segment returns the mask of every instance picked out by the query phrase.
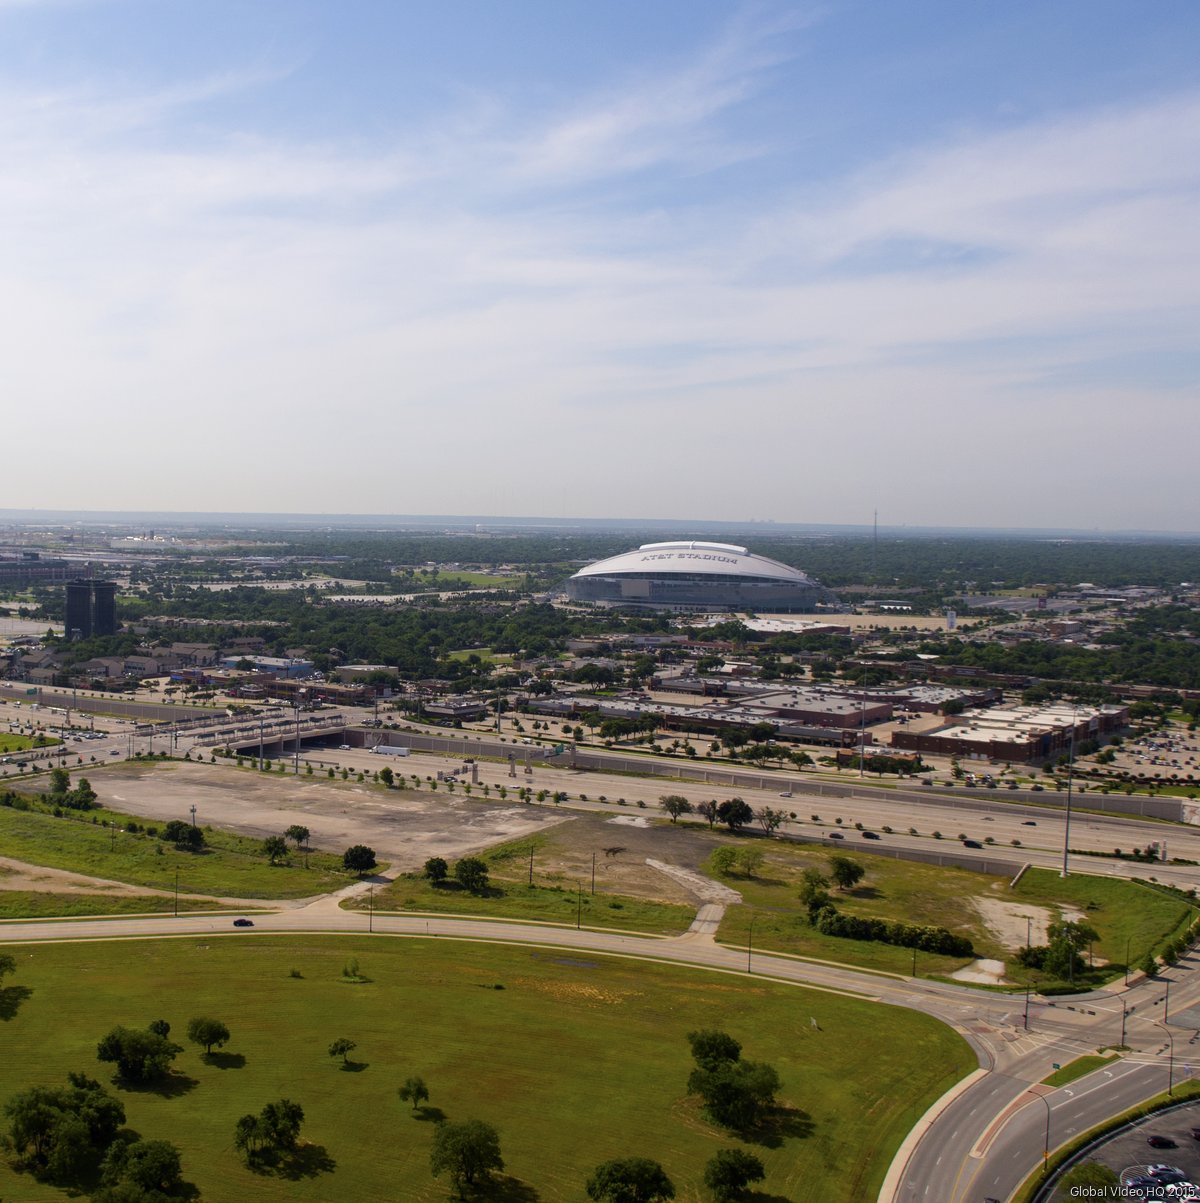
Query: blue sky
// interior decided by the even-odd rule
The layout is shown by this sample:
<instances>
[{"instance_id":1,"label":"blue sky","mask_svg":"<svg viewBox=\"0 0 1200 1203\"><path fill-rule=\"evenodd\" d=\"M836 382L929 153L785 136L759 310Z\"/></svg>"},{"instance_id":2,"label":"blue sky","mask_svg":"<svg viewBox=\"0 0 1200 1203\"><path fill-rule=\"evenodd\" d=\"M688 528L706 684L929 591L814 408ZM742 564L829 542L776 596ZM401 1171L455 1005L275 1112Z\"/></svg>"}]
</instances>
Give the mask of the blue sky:
<instances>
[{"instance_id":1,"label":"blue sky","mask_svg":"<svg viewBox=\"0 0 1200 1203\"><path fill-rule=\"evenodd\" d=\"M635 3L265 0L0 0L0 306L6 422L8 505L30 507L631 516L831 522L911 523L1200 530L1195 480L1200 312L1200 9L1192 3Z\"/></svg>"}]
</instances>

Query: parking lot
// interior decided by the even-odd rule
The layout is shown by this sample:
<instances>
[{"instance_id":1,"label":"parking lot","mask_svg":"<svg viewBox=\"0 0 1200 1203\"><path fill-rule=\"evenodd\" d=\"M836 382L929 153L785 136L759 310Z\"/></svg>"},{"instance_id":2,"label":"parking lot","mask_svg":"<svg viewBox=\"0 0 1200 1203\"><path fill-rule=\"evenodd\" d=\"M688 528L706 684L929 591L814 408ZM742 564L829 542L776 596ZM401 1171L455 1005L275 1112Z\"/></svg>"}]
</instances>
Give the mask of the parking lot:
<instances>
[{"instance_id":1,"label":"parking lot","mask_svg":"<svg viewBox=\"0 0 1200 1203\"><path fill-rule=\"evenodd\" d=\"M1200 1141L1192 1136L1193 1128L1200 1133L1200 1101L1140 1121L1095 1151L1087 1160L1107 1166L1119 1175L1124 1189L1119 1197L1130 1199L1154 1199L1191 1198L1186 1183L1200 1183ZM1171 1183L1172 1174L1162 1172L1163 1184L1157 1187L1142 1183L1151 1168L1164 1166L1176 1169L1186 1176L1179 1182ZM1159 1142L1171 1142L1163 1147L1152 1147L1148 1141L1152 1138ZM1200 1187L1194 1197L1200 1199Z\"/></svg>"}]
</instances>

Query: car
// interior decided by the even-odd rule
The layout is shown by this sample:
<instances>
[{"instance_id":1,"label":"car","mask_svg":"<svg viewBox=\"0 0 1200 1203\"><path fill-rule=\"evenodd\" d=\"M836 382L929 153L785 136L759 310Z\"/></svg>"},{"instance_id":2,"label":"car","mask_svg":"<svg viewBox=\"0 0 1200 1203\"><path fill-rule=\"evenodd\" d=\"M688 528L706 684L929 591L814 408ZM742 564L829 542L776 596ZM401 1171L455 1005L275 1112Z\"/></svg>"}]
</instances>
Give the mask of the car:
<instances>
[{"instance_id":1,"label":"car","mask_svg":"<svg viewBox=\"0 0 1200 1203\"><path fill-rule=\"evenodd\" d=\"M350 750L350 745L346 744L339 745L339 750Z\"/></svg>"},{"instance_id":2,"label":"car","mask_svg":"<svg viewBox=\"0 0 1200 1203\"><path fill-rule=\"evenodd\" d=\"M779 794L779 797L784 798L792 798L794 794L790 791L784 791Z\"/></svg>"},{"instance_id":3,"label":"car","mask_svg":"<svg viewBox=\"0 0 1200 1203\"><path fill-rule=\"evenodd\" d=\"M1172 1148L1176 1147L1176 1142L1171 1138L1156 1134L1153 1134L1147 1137L1147 1144L1153 1148Z\"/></svg>"},{"instance_id":4,"label":"car","mask_svg":"<svg viewBox=\"0 0 1200 1203\"><path fill-rule=\"evenodd\" d=\"M238 918L233 921L233 926L238 927L250 927L254 926L253 921L247 918Z\"/></svg>"},{"instance_id":5,"label":"car","mask_svg":"<svg viewBox=\"0 0 1200 1203\"><path fill-rule=\"evenodd\" d=\"M982 844L979 841L971 839L963 839L962 843L964 847L977 849L982 848Z\"/></svg>"},{"instance_id":6,"label":"car","mask_svg":"<svg viewBox=\"0 0 1200 1203\"><path fill-rule=\"evenodd\" d=\"M1030 787L1031 791L1036 792L1044 792L1044 787L1037 783L1033 783Z\"/></svg>"},{"instance_id":7,"label":"car","mask_svg":"<svg viewBox=\"0 0 1200 1203\"><path fill-rule=\"evenodd\" d=\"M1191 1135L1193 1139L1200 1140L1200 1127L1195 1127L1190 1130Z\"/></svg>"},{"instance_id":8,"label":"car","mask_svg":"<svg viewBox=\"0 0 1200 1203\"><path fill-rule=\"evenodd\" d=\"M840 832L833 831L828 833L828 838L833 839L837 839L839 840L844 839L844 835Z\"/></svg>"},{"instance_id":9,"label":"car","mask_svg":"<svg viewBox=\"0 0 1200 1203\"><path fill-rule=\"evenodd\" d=\"M1184 1181L1187 1177L1186 1173L1178 1167L1161 1164L1148 1167L1146 1173L1160 1183L1172 1183Z\"/></svg>"},{"instance_id":10,"label":"car","mask_svg":"<svg viewBox=\"0 0 1200 1203\"><path fill-rule=\"evenodd\" d=\"M862 833L862 838L870 840L878 840L882 838L878 833L868 830L864 830Z\"/></svg>"},{"instance_id":11,"label":"car","mask_svg":"<svg viewBox=\"0 0 1200 1203\"><path fill-rule=\"evenodd\" d=\"M1028 826L1036 826L1037 822L1033 820L1024 820L1021 825Z\"/></svg>"}]
</instances>

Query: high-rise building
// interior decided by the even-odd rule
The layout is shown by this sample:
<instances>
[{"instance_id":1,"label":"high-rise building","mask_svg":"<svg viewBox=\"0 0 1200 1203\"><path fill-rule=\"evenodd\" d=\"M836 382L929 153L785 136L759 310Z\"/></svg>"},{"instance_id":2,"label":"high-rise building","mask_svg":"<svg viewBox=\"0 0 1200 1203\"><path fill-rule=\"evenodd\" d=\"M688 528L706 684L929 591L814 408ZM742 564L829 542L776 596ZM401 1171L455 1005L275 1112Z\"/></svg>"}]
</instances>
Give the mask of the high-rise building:
<instances>
[{"instance_id":1,"label":"high-rise building","mask_svg":"<svg viewBox=\"0 0 1200 1203\"><path fill-rule=\"evenodd\" d=\"M116 606L117 582L85 579L69 581L66 587L66 604L65 625L68 638L85 639L95 636L111 636L117 633Z\"/></svg>"},{"instance_id":2,"label":"high-rise building","mask_svg":"<svg viewBox=\"0 0 1200 1203\"><path fill-rule=\"evenodd\" d=\"M75 580L66 584L66 604L65 625L67 637L71 639L86 639L91 637L93 629L92 608L92 582L88 580Z\"/></svg>"},{"instance_id":3,"label":"high-rise building","mask_svg":"<svg viewBox=\"0 0 1200 1203\"><path fill-rule=\"evenodd\" d=\"M117 586L115 581L92 581L93 600L94 600L92 629L94 636L111 636L117 633L116 606L116 598Z\"/></svg>"}]
</instances>

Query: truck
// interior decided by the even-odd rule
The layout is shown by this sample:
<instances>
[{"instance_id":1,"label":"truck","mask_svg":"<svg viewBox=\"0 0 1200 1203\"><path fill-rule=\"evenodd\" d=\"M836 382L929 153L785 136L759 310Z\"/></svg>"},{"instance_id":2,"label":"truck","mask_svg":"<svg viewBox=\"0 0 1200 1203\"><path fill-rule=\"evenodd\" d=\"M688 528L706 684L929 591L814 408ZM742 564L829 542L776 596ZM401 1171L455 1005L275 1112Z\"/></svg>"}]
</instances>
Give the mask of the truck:
<instances>
[{"instance_id":1,"label":"truck","mask_svg":"<svg viewBox=\"0 0 1200 1203\"><path fill-rule=\"evenodd\" d=\"M408 757L411 751L410 747L381 744L377 744L369 750L373 753Z\"/></svg>"}]
</instances>

